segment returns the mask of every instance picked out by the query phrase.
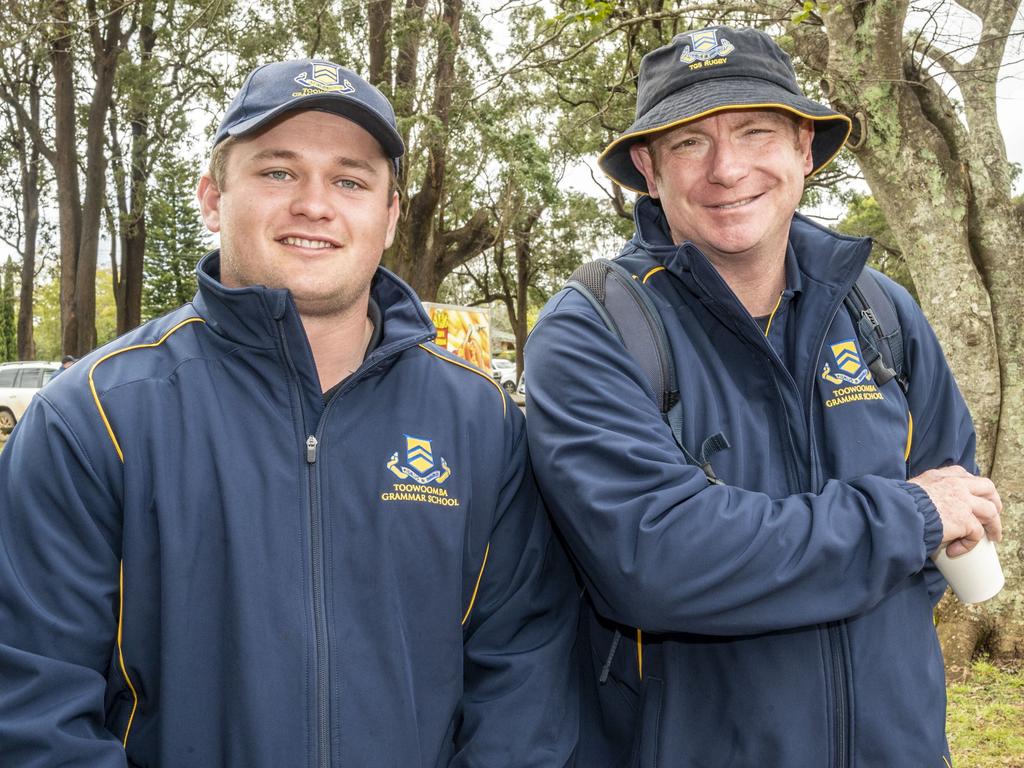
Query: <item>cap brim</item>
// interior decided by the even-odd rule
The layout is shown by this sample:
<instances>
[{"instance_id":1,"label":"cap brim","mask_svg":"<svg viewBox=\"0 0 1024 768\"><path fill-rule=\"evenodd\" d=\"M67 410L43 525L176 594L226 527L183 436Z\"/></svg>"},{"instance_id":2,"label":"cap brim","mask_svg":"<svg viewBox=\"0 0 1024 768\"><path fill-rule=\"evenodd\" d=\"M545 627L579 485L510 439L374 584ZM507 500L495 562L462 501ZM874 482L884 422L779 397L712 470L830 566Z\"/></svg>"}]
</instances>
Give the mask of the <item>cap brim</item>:
<instances>
[{"instance_id":1,"label":"cap brim","mask_svg":"<svg viewBox=\"0 0 1024 768\"><path fill-rule=\"evenodd\" d=\"M330 112L351 120L371 134L380 143L387 157L397 160L404 154L405 148L400 134L380 115L356 101L339 94L328 95L316 94L308 96L295 98L274 109L240 122L231 127L225 134L235 137L243 137L256 131L289 112L299 110L316 110Z\"/></svg>"},{"instance_id":2,"label":"cap brim","mask_svg":"<svg viewBox=\"0 0 1024 768\"><path fill-rule=\"evenodd\" d=\"M667 97L641 117L607 147L598 159L598 164L604 173L625 189L644 194L648 192L646 181L634 165L629 150L632 145L647 136L685 124L721 111L737 109L782 109L815 122L815 131L812 143L813 168L809 176L814 175L830 162L841 149L853 127L849 118L803 96L795 94L766 80L750 77L711 78L697 83Z\"/></svg>"}]
</instances>

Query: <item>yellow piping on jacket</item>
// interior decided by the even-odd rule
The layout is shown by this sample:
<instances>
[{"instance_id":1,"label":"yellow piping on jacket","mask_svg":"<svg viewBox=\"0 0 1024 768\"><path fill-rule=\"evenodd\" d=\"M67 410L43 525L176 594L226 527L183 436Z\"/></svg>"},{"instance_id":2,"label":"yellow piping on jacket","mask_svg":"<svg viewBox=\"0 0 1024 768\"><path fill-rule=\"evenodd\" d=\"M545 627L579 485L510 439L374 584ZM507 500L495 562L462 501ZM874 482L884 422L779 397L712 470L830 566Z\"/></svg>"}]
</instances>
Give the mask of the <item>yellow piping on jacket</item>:
<instances>
[{"instance_id":1,"label":"yellow piping on jacket","mask_svg":"<svg viewBox=\"0 0 1024 768\"><path fill-rule=\"evenodd\" d=\"M643 655L642 636L642 632L640 628L637 628L637 666L639 679L643 680Z\"/></svg>"},{"instance_id":2,"label":"yellow piping on jacket","mask_svg":"<svg viewBox=\"0 0 1024 768\"><path fill-rule=\"evenodd\" d=\"M908 409L908 430L905 451L905 462L909 460L909 456L911 451L913 434L913 421L912 414Z\"/></svg>"},{"instance_id":3,"label":"yellow piping on jacket","mask_svg":"<svg viewBox=\"0 0 1024 768\"><path fill-rule=\"evenodd\" d=\"M503 417L507 415L507 408L505 392L498 383L477 368L448 358L434 351L424 344L419 344L420 347L430 354L443 361L465 369L475 374L480 376L493 385L499 392L501 399L503 411Z\"/></svg>"},{"instance_id":4,"label":"yellow piping on jacket","mask_svg":"<svg viewBox=\"0 0 1024 768\"><path fill-rule=\"evenodd\" d=\"M194 317L185 320L171 328L156 342L131 346L116 350L109 353L98 360L91 366L88 377L91 391L97 408L120 460L124 464L124 455L103 408L94 382L94 372L99 365L109 359L122 353L139 349L152 348L162 345L169 336L185 325L194 322L206 323L202 318Z\"/></svg>"},{"instance_id":5,"label":"yellow piping on jacket","mask_svg":"<svg viewBox=\"0 0 1024 768\"><path fill-rule=\"evenodd\" d=\"M130 346L109 353L95 362L91 367L88 375L89 385L96 406L121 463L124 464L124 455L100 400L94 381L94 373L99 364L121 353L133 350L156 347L162 344L176 331L187 324L195 322L206 323L202 318L194 317L185 320L171 328L157 342ZM116 640L117 644L119 665L132 696L133 702L131 711L122 741L122 746L126 748L129 735L138 706L138 695L133 683L128 674L123 651L124 601L124 562L122 558L119 568L119 610Z\"/></svg>"},{"instance_id":6,"label":"yellow piping on jacket","mask_svg":"<svg viewBox=\"0 0 1024 768\"><path fill-rule=\"evenodd\" d=\"M649 278L657 272L666 270L665 266L658 266L649 270L643 277L641 282L645 284Z\"/></svg>"},{"instance_id":7,"label":"yellow piping on jacket","mask_svg":"<svg viewBox=\"0 0 1024 768\"><path fill-rule=\"evenodd\" d=\"M480 569L469 604L462 619L461 624L465 625L468 620L476 599L489 554L490 544L488 541L485 551Z\"/></svg>"}]
</instances>

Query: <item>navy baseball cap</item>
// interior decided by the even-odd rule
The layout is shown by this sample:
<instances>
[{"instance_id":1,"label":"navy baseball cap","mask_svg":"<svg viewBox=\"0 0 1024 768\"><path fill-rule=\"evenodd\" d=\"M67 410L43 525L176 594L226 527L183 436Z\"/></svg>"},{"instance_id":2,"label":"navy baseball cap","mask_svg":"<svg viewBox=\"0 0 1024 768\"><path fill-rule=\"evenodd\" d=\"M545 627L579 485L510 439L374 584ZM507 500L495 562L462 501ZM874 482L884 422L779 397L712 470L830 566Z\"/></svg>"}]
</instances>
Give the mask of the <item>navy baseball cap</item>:
<instances>
[{"instance_id":1,"label":"navy baseball cap","mask_svg":"<svg viewBox=\"0 0 1024 768\"><path fill-rule=\"evenodd\" d=\"M404 153L404 144L397 128L393 106L379 90L350 70L328 61L312 59L304 59L266 64L249 73L242 87L229 106L214 138L214 147L229 136L241 137L254 133L282 115L295 110L319 110L333 113L349 119L364 129L376 139L397 170L398 160Z\"/></svg>"},{"instance_id":2,"label":"navy baseball cap","mask_svg":"<svg viewBox=\"0 0 1024 768\"><path fill-rule=\"evenodd\" d=\"M670 43L645 55L641 63L638 83L636 120L625 132L608 145L597 161L601 169L623 188L647 194L646 180L634 165L629 152L631 146L648 136L724 110L745 109L781 109L814 122L812 175L829 163L843 146L853 126L849 118L805 97L799 87L790 58L767 34L754 29L716 26L677 35Z\"/></svg>"}]
</instances>

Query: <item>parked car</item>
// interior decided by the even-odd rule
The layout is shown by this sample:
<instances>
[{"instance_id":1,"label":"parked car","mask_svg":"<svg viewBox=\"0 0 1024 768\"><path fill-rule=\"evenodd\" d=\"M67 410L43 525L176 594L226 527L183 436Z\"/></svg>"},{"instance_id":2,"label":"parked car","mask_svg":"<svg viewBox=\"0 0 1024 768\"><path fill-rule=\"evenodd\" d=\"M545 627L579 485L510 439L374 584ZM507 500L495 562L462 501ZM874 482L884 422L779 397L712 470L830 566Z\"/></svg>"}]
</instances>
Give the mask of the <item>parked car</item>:
<instances>
[{"instance_id":1,"label":"parked car","mask_svg":"<svg viewBox=\"0 0 1024 768\"><path fill-rule=\"evenodd\" d=\"M48 382L60 365L56 362L28 361L0 364L0 440L5 440L21 417L35 393Z\"/></svg>"},{"instance_id":2,"label":"parked car","mask_svg":"<svg viewBox=\"0 0 1024 768\"><path fill-rule=\"evenodd\" d=\"M499 358L492 358L491 367L491 374L493 379L497 382L510 394L514 393L516 388L516 366L513 362Z\"/></svg>"},{"instance_id":3,"label":"parked car","mask_svg":"<svg viewBox=\"0 0 1024 768\"><path fill-rule=\"evenodd\" d=\"M525 370L519 382L516 392L519 395L525 397L526 391L526 376Z\"/></svg>"}]
</instances>

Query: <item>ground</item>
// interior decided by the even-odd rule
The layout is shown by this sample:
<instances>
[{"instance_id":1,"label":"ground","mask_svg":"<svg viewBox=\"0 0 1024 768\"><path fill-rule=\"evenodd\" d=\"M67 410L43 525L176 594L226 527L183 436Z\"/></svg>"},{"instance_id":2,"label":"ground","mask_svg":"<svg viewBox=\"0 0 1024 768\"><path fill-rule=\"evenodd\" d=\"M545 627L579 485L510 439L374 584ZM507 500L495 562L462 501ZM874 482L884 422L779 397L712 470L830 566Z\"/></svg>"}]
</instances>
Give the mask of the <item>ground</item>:
<instances>
[{"instance_id":1,"label":"ground","mask_svg":"<svg viewBox=\"0 0 1024 768\"><path fill-rule=\"evenodd\" d=\"M1024 663L1013 667L999 668L985 661L977 661L965 682L950 684L948 692L947 727L950 746L956 768L1024 768Z\"/></svg>"}]
</instances>

